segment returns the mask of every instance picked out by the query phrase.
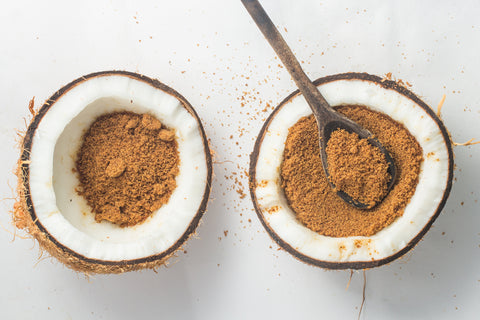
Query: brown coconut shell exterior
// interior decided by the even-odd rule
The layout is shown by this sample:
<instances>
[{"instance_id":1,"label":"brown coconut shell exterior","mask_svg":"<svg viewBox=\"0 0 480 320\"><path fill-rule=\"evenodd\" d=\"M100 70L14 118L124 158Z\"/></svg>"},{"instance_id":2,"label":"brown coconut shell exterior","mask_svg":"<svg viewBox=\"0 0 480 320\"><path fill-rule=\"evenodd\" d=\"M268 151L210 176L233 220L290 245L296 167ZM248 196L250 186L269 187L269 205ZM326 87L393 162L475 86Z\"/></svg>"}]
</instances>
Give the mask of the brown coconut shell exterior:
<instances>
[{"instance_id":1,"label":"brown coconut shell exterior","mask_svg":"<svg viewBox=\"0 0 480 320\"><path fill-rule=\"evenodd\" d=\"M168 259L193 235L206 209L210 193L212 176L212 160L210 150L203 126L196 112L187 100L176 91L157 80L135 73L124 71L104 71L89 74L75 80L63 87L47 100L33 118L29 125L21 145L21 155L16 172L18 179L18 184L17 188L18 198L14 206L13 221L17 228L24 229L39 242L40 247L71 269L88 274L120 273L148 268L154 269L165 264ZM30 196L29 174L30 152L34 135L37 128L43 117L58 98L80 83L96 77L112 76L110 75L118 75L132 78L146 83L176 97L187 111L195 118L199 126L204 146L207 168L207 180L202 201L195 215L184 234L169 248L164 252L154 255L132 260L110 261L93 259L83 256L60 243L54 236L49 233L37 218L35 211L35 206Z\"/></svg>"},{"instance_id":2,"label":"brown coconut shell exterior","mask_svg":"<svg viewBox=\"0 0 480 320\"><path fill-rule=\"evenodd\" d=\"M269 126L272 120L282 107L286 103L296 96L300 94L298 89L285 98L273 111L267 119L262 128L257 138L253 151L250 156L249 180L250 194L258 217L264 227L272 239L282 248L299 260L305 263L327 269L367 269L380 266L389 263L402 256L414 247L431 227L443 208L449 195L453 182L454 158L452 147L452 142L449 133L441 120L429 106L413 93L402 85L394 81L365 73L342 73L317 79L313 82L317 86L327 83L340 80L360 80L372 82L386 89L390 89L394 90L410 99L427 112L427 113L437 124L442 134L447 148L448 158L448 177L447 184L442 199L437 207L433 216L424 227L403 249L392 255L382 259L369 261L347 262L334 262L318 260L303 254L298 251L278 236L265 220L257 200L255 191L256 185L256 166L262 142Z\"/></svg>"}]
</instances>

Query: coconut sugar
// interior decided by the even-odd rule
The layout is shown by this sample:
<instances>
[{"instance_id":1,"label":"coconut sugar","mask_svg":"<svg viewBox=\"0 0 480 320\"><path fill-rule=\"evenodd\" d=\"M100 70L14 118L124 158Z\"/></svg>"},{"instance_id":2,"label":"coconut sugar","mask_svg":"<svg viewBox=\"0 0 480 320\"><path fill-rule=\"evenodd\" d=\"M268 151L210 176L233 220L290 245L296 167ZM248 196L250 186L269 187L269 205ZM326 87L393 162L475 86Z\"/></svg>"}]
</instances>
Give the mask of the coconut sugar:
<instances>
[{"instance_id":1,"label":"coconut sugar","mask_svg":"<svg viewBox=\"0 0 480 320\"><path fill-rule=\"evenodd\" d=\"M285 145L284 157L281 167L282 186L289 204L296 214L296 218L307 227L320 234L333 237L372 236L393 222L403 214L404 210L414 193L419 178L420 168L423 159L421 146L405 127L384 114L370 110L363 106L350 105L337 107L338 111L367 129L383 144L394 160L397 172L396 182L384 200L372 209L366 210L357 209L343 201L330 186L324 172L320 156L319 141L317 126L313 115L301 118L295 125L290 128Z\"/></svg>"},{"instance_id":2,"label":"coconut sugar","mask_svg":"<svg viewBox=\"0 0 480 320\"><path fill-rule=\"evenodd\" d=\"M164 127L159 120L148 114L138 114L130 112L117 112L100 116L93 123L83 137L83 143L77 155L76 168L79 177L80 185L77 191L84 197L94 213L96 222L100 222L105 220L123 227L134 226L144 221L155 211L167 203L176 186L176 177L179 171L179 161L178 148L174 131Z\"/></svg>"},{"instance_id":3,"label":"coconut sugar","mask_svg":"<svg viewBox=\"0 0 480 320\"><path fill-rule=\"evenodd\" d=\"M370 144L367 139L360 139L357 133L350 133L343 129L338 129L332 132L326 147L327 160L330 179L337 189L343 191L354 199L365 205L369 208L373 207L377 202L381 201L388 191L388 184L392 178L388 171L388 164L384 154L376 147Z\"/></svg>"}]
</instances>

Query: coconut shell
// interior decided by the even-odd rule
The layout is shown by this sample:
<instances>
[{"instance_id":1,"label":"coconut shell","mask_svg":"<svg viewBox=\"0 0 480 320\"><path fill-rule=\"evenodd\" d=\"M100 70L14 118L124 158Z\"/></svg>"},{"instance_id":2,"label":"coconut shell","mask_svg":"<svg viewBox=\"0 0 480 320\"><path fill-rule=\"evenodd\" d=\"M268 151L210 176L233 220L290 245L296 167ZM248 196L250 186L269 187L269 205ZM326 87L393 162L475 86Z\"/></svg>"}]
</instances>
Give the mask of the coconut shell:
<instances>
[{"instance_id":1,"label":"coconut shell","mask_svg":"<svg viewBox=\"0 0 480 320\"><path fill-rule=\"evenodd\" d=\"M120 273L143 269L154 269L165 264L168 259L193 235L206 209L210 193L212 176L212 159L206 135L198 115L188 101L176 91L157 80L135 73L124 71L103 71L89 74L75 80L63 87L48 99L34 116L29 125L21 144L21 155L16 172L18 179L17 193L18 197L14 205L13 220L16 227L25 230L39 242L41 248L73 270L89 274ZM43 117L54 103L64 94L81 82L97 77L108 76L110 75L121 75L141 81L176 97L187 111L195 118L199 126L205 152L207 168L207 179L202 201L194 217L190 222L186 231L172 246L162 253L133 260L111 261L93 259L83 256L63 245L48 232L37 218L34 205L30 196L29 172L30 158L33 137L38 126Z\"/></svg>"},{"instance_id":2,"label":"coconut shell","mask_svg":"<svg viewBox=\"0 0 480 320\"><path fill-rule=\"evenodd\" d=\"M367 269L383 265L389 263L402 256L413 248L420 240L430 228L442 210L445 204L453 184L454 155L452 148L452 142L449 134L443 123L433 110L417 96L400 83L387 79L365 73L343 73L320 78L313 82L317 86L339 80L363 80L375 83L386 89L392 89L412 100L426 112L437 124L446 143L448 156L448 180L443 196L432 217L420 232L402 249L396 253L385 258L371 261L347 262L331 262L314 259L299 252L288 243L281 239L269 225L265 220L255 194L256 167L261 145L270 124L283 105L289 101L294 97L300 94L298 89L285 98L273 111L267 119L262 128L257 138L253 151L250 156L249 179L250 195L252 199L255 210L259 219L271 238L283 249L302 262L327 269Z\"/></svg>"}]
</instances>

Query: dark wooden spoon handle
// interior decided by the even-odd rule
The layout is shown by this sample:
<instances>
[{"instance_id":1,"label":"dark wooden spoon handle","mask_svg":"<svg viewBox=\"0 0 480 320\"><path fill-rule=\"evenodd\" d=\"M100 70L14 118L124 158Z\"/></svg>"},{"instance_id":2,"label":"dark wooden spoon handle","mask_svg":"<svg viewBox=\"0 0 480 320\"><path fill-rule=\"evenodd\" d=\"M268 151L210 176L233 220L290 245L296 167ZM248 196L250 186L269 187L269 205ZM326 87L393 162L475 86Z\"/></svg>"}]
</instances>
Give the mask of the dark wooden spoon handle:
<instances>
[{"instance_id":1,"label":"dark wooden spoon handle","mask_svg":"<svg viewBox=\"0 0 480 320\"><path fill-rule=\"evenodd\" d=\"M303 70L300 64L283 38L261 5L257 0L241 0L249 13L267 40L275 51L290 74L311 108L316 117L322 132L325 124L330 121L337 118L335 112L308 77Z\"/></svg>"}]
</instances>

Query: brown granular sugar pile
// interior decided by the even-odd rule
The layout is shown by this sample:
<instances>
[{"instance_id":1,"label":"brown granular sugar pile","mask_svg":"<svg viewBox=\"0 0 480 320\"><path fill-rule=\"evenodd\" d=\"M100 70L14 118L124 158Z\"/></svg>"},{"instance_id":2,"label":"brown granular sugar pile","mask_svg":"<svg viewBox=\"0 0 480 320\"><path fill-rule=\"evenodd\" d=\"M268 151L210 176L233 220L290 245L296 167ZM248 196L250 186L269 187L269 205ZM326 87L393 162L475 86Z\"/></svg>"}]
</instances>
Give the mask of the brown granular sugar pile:
<instances>
[{"instance_id":1,"label":"brown granular sugar pile","mask_svg":"<svg viewBox=\"0 0 480 320\"><path fill-rule=\"evenodd\" d=\"M377 202L381 201L388 191L388 184L391 180L391 176L388 172L388 164L384 154L376 147L370 144L367 139L360 139L357 133L350 133L343 129L338 129L332 132L327 144L326 150L328 166L331 181L337 189L343 191L354 199L364 204L369 208L373 207Z\"/></svg>"},{"instance_id":2,"label":"brown granular sugar pile","mask_svg":"<svg viewBox=\"0 0 480 320\"><path fill-rule=\"evenodd\" d=\"M350 105L338 107L335 109L367 129L386 147L395 162L397 173L396 183L382 202L372 209L368 210L357 209L343 201L330 186L324 173L320 157L318 130L313 116L301 118L295 125L291 127L285 144L284 158L281 168L282 185L290 206L296 214L298 220L312 230L326 236L338 237L361 236L372 236L390 224L403 214L405 208L414 193L423 159L421 146L402 124L381 113L370 110L363 106Z\"/></svg>"},{"instance_id":3,"label":"brown granular sugar pile","mask_svg":"<svg viewBox=\"0 0 480 320\"><path fill-rule=\"evenodd\" d=\"M95 214L95 220L99 222L106 220L123 227L133 226L144 221L155 211L168 201L176 186L176 177L179 171L179 158L174 131L164 127L159 120L148 114L138 114L130 112L115 112L98 117L84 135L83 143L77 155L76 169L79 176L80 184L78 191L85 199Z\"/></svg>"}]
</instances>

